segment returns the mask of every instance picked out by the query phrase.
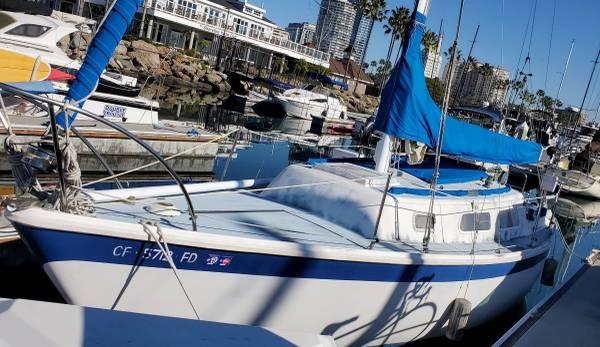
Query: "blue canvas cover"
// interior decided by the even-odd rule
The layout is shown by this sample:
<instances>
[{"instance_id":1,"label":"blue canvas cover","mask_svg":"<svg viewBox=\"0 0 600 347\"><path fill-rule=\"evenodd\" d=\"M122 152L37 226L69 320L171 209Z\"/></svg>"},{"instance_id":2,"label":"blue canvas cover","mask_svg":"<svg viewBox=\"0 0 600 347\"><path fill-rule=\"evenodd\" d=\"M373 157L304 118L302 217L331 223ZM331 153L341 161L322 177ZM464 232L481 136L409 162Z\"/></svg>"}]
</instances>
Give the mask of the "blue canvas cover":
<instances>
[{"instance_id":1,"label":"blue canvas cover","mask_svg":"<svg viewBox=\"0 0 600 347\"><path fill-rule=\"evenodd\" d=\"M442 159L440 165L437 181L438 184L445 184L460 183L483 180L488 177L485 171L481 168L469 164L446 160ZM395 167L430 184L435 171L435 165L434 160L430 159L418 165L411 165L405 161L398 162Z\"/></svg>"},{"instance_id":2,"label":"blue canvas cover","mask_svg":"<svg viewBox=\"0 0 600 347\"><path fill-rule=\"evenodd\" d=\"M95 89L101 74L106 67L122 37L129 26L142 0L116 0L113 7L106 16L102 24L93 39L89 47L83 62L65 98L66 101L76 105L82 108L85 100ZM64 112L60 112L57 116L57 122L61 127L66 128L66 116ZM70 113L68 116L69 127L76 117L76 113Z\"/></svg>"},{"instance_id":3,"label":"blue canvas cover","mask_svg":"<svg viewBox=\"0 0 600 347\"><path fill-rule=\"evenodd\" d=\"M375 129L395 137L418 141L432 148L437 147L441 110L434 102L429 94L425 81L421 50L421 41L424 31L425 15L416 12L415 21L409 39L404 44L402 57L393 69L392 74L384 89L375 124ZM538 162L541 152L541 146L533 142L518 140L451 117L447 117L442 144L442 152L450 155L487 162L502 164L525 164Z\"/></svg>"}]
</instances>

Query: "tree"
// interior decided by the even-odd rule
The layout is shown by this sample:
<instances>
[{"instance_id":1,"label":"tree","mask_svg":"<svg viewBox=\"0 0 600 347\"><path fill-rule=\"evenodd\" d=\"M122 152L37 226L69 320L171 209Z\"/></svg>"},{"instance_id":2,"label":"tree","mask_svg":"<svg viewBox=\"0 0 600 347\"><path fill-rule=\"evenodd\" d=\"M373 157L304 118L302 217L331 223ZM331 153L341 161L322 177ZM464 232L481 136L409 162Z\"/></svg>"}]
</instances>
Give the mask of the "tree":
<instances>
[{"instance_id":1,"label":"tree","mask_svg":"<svg viewBox=\"0 0 600 347\"><path fill-rule=\"evenodd\" d=\"M430 94L432 98L436 103L439 106L441 106L443 101L443 90L444 88L442 82L437 78L431 79L433 78L426 78L426 84Z\"/></svg>"},{"instance_id":2,"label":"tree","mask_svg":"<svg viewBox=\"0 0 600 347\"><path fill-rule=\"evenodd\" d=\"M360 0L355 3L355 7L358 13L368 18L374 22L379 22L383 21L386 17L386 7L387 5L385 0ZM363 65L366 53L368 46L367 46L361 57L361 60L359 66ZM369 35L369 41L372 34L373 24L370 29ZM355 83L355 91L358 84L359 83Z\"/></svg>"},{"instance_id":3,"label":"tree","mask_svg":"<svg viewBox=\"0 0 600 347\"><path fill-rule=\"evenodd\" d=\"M391 55L396 41L402 40L406 37L406 33L410 25L410 21L411 19L409 10L405 7L401 7L391 10L390 17L387 17L387 22L384 26L384 34L391 34L386 61L391 63ZM387 78L383 78L380 88L383 89L383 84Z\"/></svg>"},{"instance_id":4,"label":"tree","mask_svg":"<svg viewBox=\"0 0 600 347\"><path fill-rule=\"evenodd\" d=\"M373 60L370 62L371 72L373 72L375 68L376 68L378 63L377 62L376 60Z\"/></svg>"},{"instance_id":5,"label":"tree","mask_svg":"<svg viewBox=\"0 0 600 347\"><path fill-rule=\"evenodd\" d=\"M422 38L421 43L424 49L423 55L425 60L430 51L434 49L437 49L439 43L439 39L438 35L431 31L427 29L424 34Z\"/></svg>"},{"instance_id":6,"label":"tree","mask_svg":"<svg viewBox=\"0 0 600 347\"><path fill-rule=\"evenodd\" d=\"M443 53L444 56L448 59L450 59L452 55L454 47L452 46L450 47L449 47L448 51ZM461 61L462 59L462 51L459 49L458 49L455 57L456 61Z\"/></svg>"},{"instance_id":7,"label":"tree","mask_svg":"<svg viewBox=\"0 0 600 347\"><path fill-rule=\"evenodd\" d=\"M542 100L545 96L545 91L539 88L535 94L537 103L537 107L540 108L541 108L541 104Z\"/></svg>"}]
</instances>

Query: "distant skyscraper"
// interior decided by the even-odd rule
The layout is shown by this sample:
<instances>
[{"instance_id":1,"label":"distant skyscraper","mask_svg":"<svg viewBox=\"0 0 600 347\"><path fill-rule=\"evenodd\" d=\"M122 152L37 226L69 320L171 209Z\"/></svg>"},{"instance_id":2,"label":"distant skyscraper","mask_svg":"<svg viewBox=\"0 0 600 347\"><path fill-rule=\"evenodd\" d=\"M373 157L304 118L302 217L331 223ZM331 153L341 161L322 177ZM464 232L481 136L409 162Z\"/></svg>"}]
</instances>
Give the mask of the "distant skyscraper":
<instances>
[{"instance_id":1,"label":"distant skyscraper","mask_svg":"<svg viewBox=\"0 0 600 347\"><path fill-rule=\"evenodd\" d=\"M315 24L305 22L301 23L290 23L286 29L289 34L290 40L295 42L301 44L309 43L314 41L314 39L316 28Z\"/></svg>"},{"instance_id":2,"label":"distant skyscraper","mask_svg":"<svg viewBox=\"0 0 600 347\"><path fill-rule=\"evenodd\" d=\"M322 0L316 28L315 41L319 49L329 53L334 57L339 59L343 58L345 49L350 45L353 32L356 15L356 11L352 2L348 0Z\"/></svg>"},{"instance_id":3,"label":"distant skyscraper","mask_svg":"<svg viewBox=\"0 0 600 347\"><path fill-rule=\"evenodd\" d=\"M507 90L507 86L506 82L510 78L508 70L496 67L492 67L491 72L487 74L482 73L481 68L482 64L477 62L477 67L471 67L467 69L468 65L464 60L456 64L452 80L451 95L451 101L456 99L456 105L465 106L481 106L486 102L495 106L500 106L504 101ZM447 78L449 64L446 64L443 75L443 81Z\"/></svg>"},{"instance_id":4,"label":"distant skyscraper","mask_svg":"<svg viewBox=\"0 0 600 347\"><path fill-rule=\"evenodd\" d=\"M371 32L374 22L370 19L358 12L355 16L350 42L353 47L355 51L355 57L356 61L360 63L365 55L368 47ZM351 1L355 4L356 0Z\"/></svg>"}]
</instances>

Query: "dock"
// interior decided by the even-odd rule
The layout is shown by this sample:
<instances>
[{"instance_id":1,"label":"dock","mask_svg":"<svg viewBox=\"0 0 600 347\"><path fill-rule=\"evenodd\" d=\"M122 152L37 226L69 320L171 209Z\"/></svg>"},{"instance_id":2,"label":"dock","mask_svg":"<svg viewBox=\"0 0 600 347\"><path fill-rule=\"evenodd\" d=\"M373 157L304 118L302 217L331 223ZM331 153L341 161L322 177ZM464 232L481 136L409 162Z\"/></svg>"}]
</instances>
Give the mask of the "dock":
<instances>
[{"instance_id":1,"label":"dock","mask_svg":"<svg viewBox=\"0 0 600 347\"><path fill-rule=\"evenodd\" d=\"M532 309L495 343L493 347L526 346L586 346L597 345L600 340L600 298L599 286L600 282L600 251L595 249L588 259L588 263L583 265L571 278L558 287L541 302Z\"/></svg>"},{"instance_id":2,"label":"dock","mask_svg":"<svg viewBox=\"0 0 600 347\"><path fill-rule=\"evenodd\" d=\"M194 128L164 122L156 125L146 124L120 123L122 126L146 142L165 157L185 153L170 161L173 168L179 173L191 176L206 176L212 172L215 157L219 149L219 135L211 132L200 130L193 136L186 133ZM90 120L78 120L77 127L81 135L87 139L106 160L114 172L124 172L154 162L154 158L140 146L128 139L122 134L100 123ZM14 142L21 143L27 143L37 141L47 130L47 117L39 117L9 116L16 137ZM104 168L91 151L81 140L73 135L72 142L78 154L81 169L85 174L106 173ZM0 151L0 173L11 173L4 147ZM144 174L166 174L161 165L155 165L140 171ZM7 130L0 126L0 140L4 141L8 135Z\"/></svg>"},{"instance_id":3,"label":"dock","mask_svg":"<svg viewBox=\"0 0 600 347\"><path fill-rule=\"evenodd\" d=\"M332 337L328 336L260 327L176 318L117 311L46 302L18 299L0 299L0 346L61 346L65 347L86 346L212 346L312 346L332 347L336 344Z\"/></svg>"}]
</instances>

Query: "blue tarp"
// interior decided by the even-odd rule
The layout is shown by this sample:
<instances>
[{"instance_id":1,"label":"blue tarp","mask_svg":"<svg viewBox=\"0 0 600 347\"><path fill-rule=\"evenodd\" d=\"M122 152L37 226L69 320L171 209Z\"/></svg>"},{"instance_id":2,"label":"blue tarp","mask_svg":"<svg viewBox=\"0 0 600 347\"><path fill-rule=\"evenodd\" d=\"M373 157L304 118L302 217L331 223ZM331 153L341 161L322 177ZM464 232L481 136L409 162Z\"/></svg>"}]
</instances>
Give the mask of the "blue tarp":
<instances>
[{"instance_id":1,"label":"blue tarp","mask_svg":"<svg viewBox=\"0 0 600 347\"><path fill-rule=\"evenodd\" d=\"M138 8L140 7L142 0L117 0L112 8L106 16L103 23L94 37L88 49L83 62L67 94L65 100L73 103L82 108L85 100L95 89L101 74L106 67L122 37L129 26ZM61 127L66 128L66 114L62 112L57 115L57 122ZM68 125L72 124L76 116L75 112L68 115Z\"/></svg>"},{"instance_id":2,"label":"blue tarp","mask_svg":"<svg viewBox=\"0 0 600 347\"><path fill-rule=\"evenodd\" d=\"M429 94L425 82L421 50L421 41L424 29L425 16L416 12L415 24L411 32L410 38L404 44L402 58L394 68L391 76L384 89L375 124L375 129L395 137L417 141L425 144L432 149L437 146L441 111L434 102ZM447 117L442 145L442 152L451 155L470 159L502 164L525 164L538 162L542 147L534 142L518 140L451 117Z\"/></svg>"},{"instance_id":3,"label":"blue tarp","mask_svg":"<svg viewBox=\"0 0 600 347\"><path fill-rule=\"evenodd\" d=\"M486 173L480 168L474 166L447 161L442 160L437 181L438 184L465 183L463 182L478 181L484 179L487 177ZM435 170L435 166L433 160L430 160L418 165L411 165L406 162L401 162L397 165L400 170L405 172L422 180L430 183L432 179Z\"/></svg>"}]
</instances>

